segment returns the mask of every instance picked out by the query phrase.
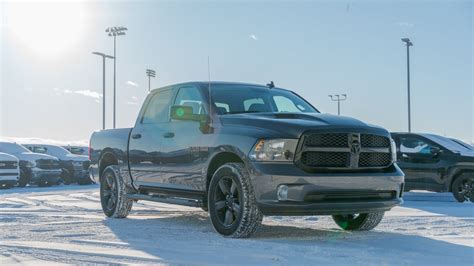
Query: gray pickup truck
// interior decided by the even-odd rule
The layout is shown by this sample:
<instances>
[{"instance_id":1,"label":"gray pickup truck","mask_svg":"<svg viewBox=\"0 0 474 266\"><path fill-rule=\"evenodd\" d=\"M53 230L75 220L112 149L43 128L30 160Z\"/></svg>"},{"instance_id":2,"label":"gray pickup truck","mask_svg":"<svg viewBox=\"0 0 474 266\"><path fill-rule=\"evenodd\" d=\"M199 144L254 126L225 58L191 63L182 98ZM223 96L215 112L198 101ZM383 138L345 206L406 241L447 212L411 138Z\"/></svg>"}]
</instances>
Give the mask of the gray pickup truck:
<instances>
[{"instance_id":1,"label":"gray pickup truck","mask_svg":"<svg viewBox=\"0 0 474 266\"><path fill-rule=\"evenodd\" d=\"M396 149L389 133L385 129L350 118L323 114L294 92L274 87L273 83L266 86L240 83L216 82L189 82L153 90L146 99L133 128L106 130L94 132L90 141L91 173L100 185L101 202L104 213L110 217L122 218L128 216L134 201L146 200L200 207L209 212L211 222L216 231L225 236L237 238L250 236L256 230L264 215L331 215L337 224L345 230L370 230L379 224L385 212L402 203L404 175L396 164Z\"/></svg>"}]
</instances>

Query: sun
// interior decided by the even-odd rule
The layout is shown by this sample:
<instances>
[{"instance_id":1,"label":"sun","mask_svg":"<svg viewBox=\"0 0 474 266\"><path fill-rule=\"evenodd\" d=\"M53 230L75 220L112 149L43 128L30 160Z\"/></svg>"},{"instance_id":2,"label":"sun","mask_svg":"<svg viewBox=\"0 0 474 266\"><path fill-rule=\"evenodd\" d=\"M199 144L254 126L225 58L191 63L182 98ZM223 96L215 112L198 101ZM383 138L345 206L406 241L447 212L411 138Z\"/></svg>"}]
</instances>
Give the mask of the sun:
<instances>
[{"instance_id":1,"label":"sun","mask_svg":"<svg viewBox=\"0 0 474 266\"><path fill-rule=\"evenodd\" d=\"M58 55L68 50L79 43L83 37L86 19L85 7L83 3L73 2L45 2L47 3L37 2L29 3L21 2L17 3L13 2L8 2L4 5L5 25L8 31L14 34L19 42L36 54L44 56L49 56Z\"/></svg>"}]
</instances>

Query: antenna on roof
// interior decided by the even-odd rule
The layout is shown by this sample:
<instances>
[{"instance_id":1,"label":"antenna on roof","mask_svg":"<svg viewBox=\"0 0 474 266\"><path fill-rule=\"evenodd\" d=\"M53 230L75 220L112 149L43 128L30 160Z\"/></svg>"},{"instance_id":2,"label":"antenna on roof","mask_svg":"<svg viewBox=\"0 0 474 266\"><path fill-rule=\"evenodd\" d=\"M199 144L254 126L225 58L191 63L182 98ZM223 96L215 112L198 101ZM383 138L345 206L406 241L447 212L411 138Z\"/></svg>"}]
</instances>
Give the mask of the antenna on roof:
<instances>
[{"instance_id":1,"label":"antenna on roof","mask_svg":"<svg viewBox=\"0 0 474 266\"><path fill-rule=\"evenodd\" d=\"M271 82L266 85L270 88L270 89L275 88L274 82L272 80Z\"/></svg>"}]
</instances>

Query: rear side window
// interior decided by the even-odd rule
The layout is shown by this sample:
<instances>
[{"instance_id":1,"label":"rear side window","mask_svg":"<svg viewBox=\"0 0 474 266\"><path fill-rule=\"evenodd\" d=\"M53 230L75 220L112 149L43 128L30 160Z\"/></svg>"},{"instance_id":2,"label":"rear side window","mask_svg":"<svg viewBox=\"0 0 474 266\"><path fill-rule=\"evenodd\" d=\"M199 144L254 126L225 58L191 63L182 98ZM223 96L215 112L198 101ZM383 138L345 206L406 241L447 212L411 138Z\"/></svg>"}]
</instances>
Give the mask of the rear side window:
<instances>
[{"instance_id":1,"label":"rear side window","mask_svg":"<svg viewBox=\"0 0 474 266\"><path fill-rule=\"evenodd\" d=\"M149 102L143 115L142 122L144 124L149 124L167 122L169 121L169 112L171 99L173 95L173 91L171 90L161 91L154 95Z\"/></svg>"},{"instance_id":2,"label":"rear side window","mask_svg":"<svg viewBox=\"0 0 474 266\"><path fill-rule=\"evenodd\" d=\"M431 149L435 147L433 146L422 139L414 137L409 136L407 137L400 137L400 146L399 151L402 153L409 153L426 154L430 154L431 150Z\"/></svg>"}]
</instances>

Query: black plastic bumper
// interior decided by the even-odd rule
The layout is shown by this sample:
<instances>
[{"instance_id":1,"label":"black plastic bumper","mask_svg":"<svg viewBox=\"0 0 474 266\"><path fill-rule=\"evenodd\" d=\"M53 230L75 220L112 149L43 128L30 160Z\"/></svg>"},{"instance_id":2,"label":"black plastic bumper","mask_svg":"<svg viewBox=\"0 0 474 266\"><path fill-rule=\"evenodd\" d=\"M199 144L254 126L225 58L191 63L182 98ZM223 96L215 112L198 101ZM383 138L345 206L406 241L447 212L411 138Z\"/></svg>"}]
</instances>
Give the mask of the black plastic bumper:
<instances>
[{"instance_id":1,"label":"black plastic bumper","mask_svg":"<svg viewBox=\"0 0 474 266\"><path fill-rule=\"evenodd\" d=\"M299 202L269 201L258 202L259 209L264 215L293 216L316 215L350 214L361 213L369 213L389 210L394 207L403 203L401 197L396 199L380 201L362 201L340 202L309 203Z\"/></svg>"}]
</instances>

